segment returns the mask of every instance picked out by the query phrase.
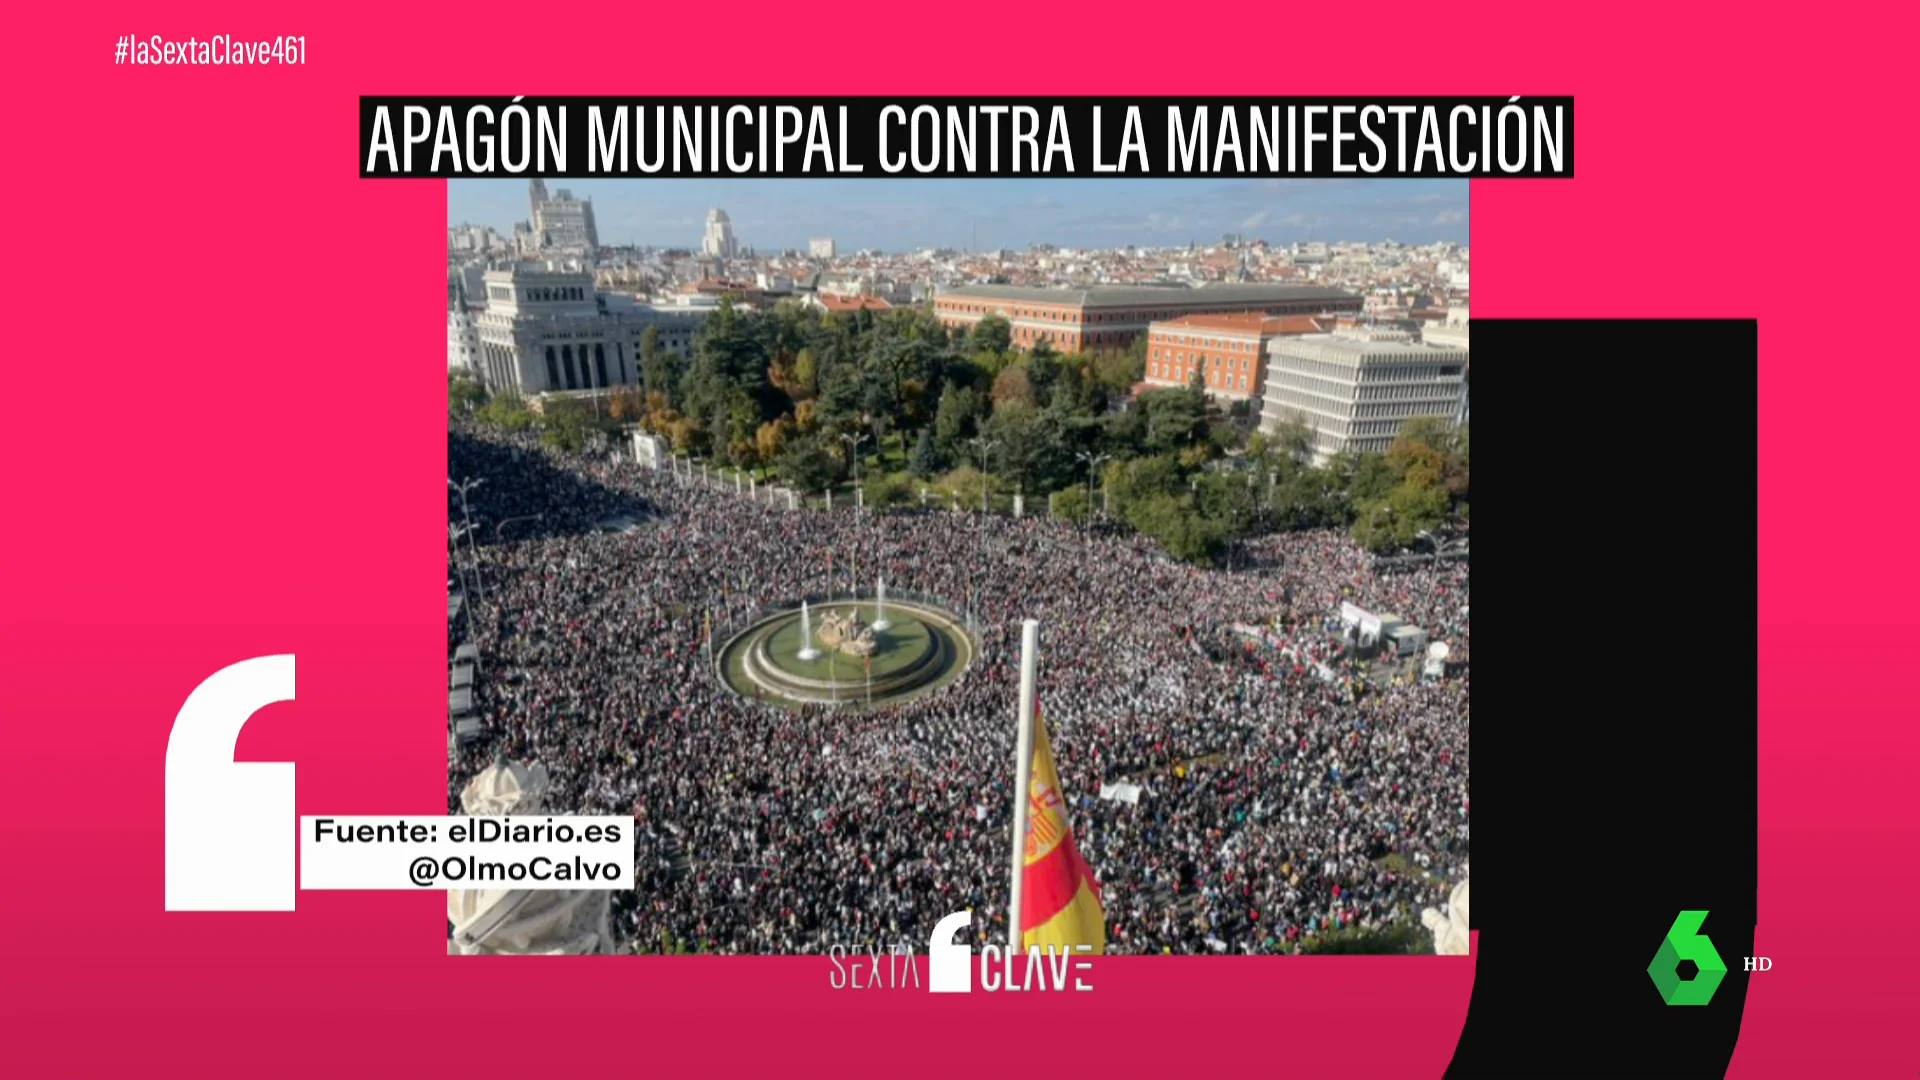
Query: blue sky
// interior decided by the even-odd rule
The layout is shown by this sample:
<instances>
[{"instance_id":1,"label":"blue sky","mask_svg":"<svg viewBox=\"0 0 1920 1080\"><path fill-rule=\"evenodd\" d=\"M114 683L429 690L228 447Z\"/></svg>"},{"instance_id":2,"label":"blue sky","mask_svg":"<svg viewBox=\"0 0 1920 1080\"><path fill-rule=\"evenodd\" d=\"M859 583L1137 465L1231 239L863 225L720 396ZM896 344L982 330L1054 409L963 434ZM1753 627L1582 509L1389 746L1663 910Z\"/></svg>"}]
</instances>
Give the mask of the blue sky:
<instances>
[{"instance_id":1,"label":"blue sky","mask_svg":"<svg viewBox=\"0 0 1920 1080\"><path fill-rule=\"evenodd\" d=\"M1231 231L1281 244L1297 240L1431 242L1468 240L1468 186L1465 180L1275 180L977 179L744 180L548 180L549 191L562 187L593 200L601 243L697 248L708 207L726 209L742 242L762 251L804 247L809 236L833 236L842 251L871 247L895 252L926 247L1022 248L1034 242L1086 248L1212 242ZM503 232L529 216L526 180L450 180L448 222L486 224Z\"/></svg>"}]
</instances>

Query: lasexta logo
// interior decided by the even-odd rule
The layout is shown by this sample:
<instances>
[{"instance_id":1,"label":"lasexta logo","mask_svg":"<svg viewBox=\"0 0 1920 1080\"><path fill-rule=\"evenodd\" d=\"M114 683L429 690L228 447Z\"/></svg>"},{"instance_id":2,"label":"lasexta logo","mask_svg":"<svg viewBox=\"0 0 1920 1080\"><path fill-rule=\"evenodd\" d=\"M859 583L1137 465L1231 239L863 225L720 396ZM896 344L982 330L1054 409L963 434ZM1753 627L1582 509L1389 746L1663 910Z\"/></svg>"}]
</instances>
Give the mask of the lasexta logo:
<instances>
[{"instance_id":1,"label":"lasexta logo","mask_svg":"<svg viewBox=\"0 0 1920 1080\"><path fill-rule=\"evenodd\" d=\"M295 822L295 765L290 762L234 762L233 757L240 731L253 714L266 706L295 699L295 656L278 655L253 658L224 668L197 685L179 711L171 728L165 756L164 805L164 881L166 911L294 911L296 836L288 831Z\"/></svg>"},{"instance_id":2,"label":"lasexta logo","mask_svg":"<svg viewBox=\"0 0 1920 1080\"><path fill-rule=\"evenodd\" d=\"M1647 970L1666 1005L1705 1005L1709 1003L1727 970L1709 937L1698 932L1709 914L1706 910L1683 910L1678 915ZM1698 969L1692 979L1683 979L1678 971L1682 961L1691 961Z\"/></svg>"},{"instance_id":3,"label":"lasexta logo","mask_svg":"<svg viewBox=\"0 0 1920 1080\"><path fill-rule=\"evenodd\" d=\"M929 988L932 993L947 993L970 992L972 988L971 967L972 952L969 947L953 943L954 933L971 927L971 909L952 913L940 920L929 939L930 972Z\"/></svg>"}]
</instances>

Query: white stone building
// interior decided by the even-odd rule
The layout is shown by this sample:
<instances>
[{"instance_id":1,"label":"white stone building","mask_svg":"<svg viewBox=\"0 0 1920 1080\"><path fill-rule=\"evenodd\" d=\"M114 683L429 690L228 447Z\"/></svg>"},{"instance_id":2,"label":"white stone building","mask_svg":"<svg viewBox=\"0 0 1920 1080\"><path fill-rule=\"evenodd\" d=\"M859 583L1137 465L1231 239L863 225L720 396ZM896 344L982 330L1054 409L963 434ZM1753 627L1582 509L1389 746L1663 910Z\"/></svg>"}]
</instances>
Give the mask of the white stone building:
<instances>
[{"instance_id":1,"label":"white stone building","mask_svg":"<svg viewBox=\"0 0 1920 1080\"><path fill-rule=\"evenodd\" d=\"M809 253L812 258L831 259L836 256L836 248L834 240L830 237L809 239Z\"/></svg>"},{"instance_id":2,"label":"white stone building","mask_svg":"<svg viewBox=\"0 0 1920 1080\"><path fill-rule=\"evenodd\" d=\"M731 227L730 219L724 210L716 207L710 210L706 223L702 244L702 253L710 257L725 259L735 258L738 253L738 244Z\"/></svg>"},{"instance_id":3,"label":"white stone building","mask_svg":"<svg viewBox=\"0 0 1920 1080\"><path fill-rule=\"evenodd\" d=\"M480 340L477 319L470 306L464 289L457 281L449 300L448 321L448 372L463 371L479 375Z\"/></svg>"},{"instance_id":4,"label":"white stone building","mask_svg":"<svg viewBox=\"0 0 1920 1080\"><path fill-rule=\"evenodd\" d=\"M529 182L533 233L539 250L545 252L575 254L591 260L598 247L597 232L591 199L576 199L568 189L559 189L549 198L542 180L536 179Z\"/></svg>"},{"instance_id":5,"label":"white stone building","mask_svg":"<svg viewBox=\"0 0 1920 1080\"><path fill-rule=\"evenodd\" d=\"M642 340L648 327L659 327L660 348L686 356L691 350L694 333L707 314L697 309L667 310L638 303L631 295L596 292L591 273L522 265L486 274L486 307L478 316L478 373L489 391L531 395L559 391L600 390L639 383Z\"/></svg>"}]
</instances>

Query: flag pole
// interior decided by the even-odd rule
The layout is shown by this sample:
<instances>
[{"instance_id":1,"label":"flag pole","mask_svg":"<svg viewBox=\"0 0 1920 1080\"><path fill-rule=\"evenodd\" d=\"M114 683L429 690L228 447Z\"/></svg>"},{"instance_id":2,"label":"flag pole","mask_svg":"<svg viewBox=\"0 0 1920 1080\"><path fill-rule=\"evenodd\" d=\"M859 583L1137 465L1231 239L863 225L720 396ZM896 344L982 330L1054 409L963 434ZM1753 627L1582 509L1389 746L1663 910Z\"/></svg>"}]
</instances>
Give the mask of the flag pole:
<instances>
[{"instance_id":1,"label":"flag pole","mask_svg":"<svg viewBox=\"0 0 1920 1080\"><path fill-rule=\"evenodd\" d=\"M1011 884L1009 914L1009 953L1024 949L1021 921L1026 838L1030 790L1037 655L1038 620L1026 619L1022 625L1022 647L1015 758L1013 838L1010 861Z\"/></svg>"}]
</instances>

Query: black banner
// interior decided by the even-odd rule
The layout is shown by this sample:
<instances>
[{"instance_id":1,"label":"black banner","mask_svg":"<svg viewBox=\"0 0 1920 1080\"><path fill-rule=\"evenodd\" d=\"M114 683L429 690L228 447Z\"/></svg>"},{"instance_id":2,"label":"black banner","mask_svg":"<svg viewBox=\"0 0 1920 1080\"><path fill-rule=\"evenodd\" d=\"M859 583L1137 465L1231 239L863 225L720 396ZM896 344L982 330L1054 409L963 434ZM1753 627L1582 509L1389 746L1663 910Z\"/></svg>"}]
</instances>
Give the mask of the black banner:
<instances>
[{"instance_id":1,"label":"black banner","mask_svg":"<svg viewBox=\"0 0 1920 1080\"><path fill-rule=\"evenodd\" d=\"M1594 393L1580 362L1535 366L1524 380L1510 362L1493 366L1473 393L1474 415L1500 446L1553 448L1551 466L1506 455L1484 460L1476 501L1506 507L1475 524L1476 598L1490 617L1478 635L1480 671L1499 671L1472 691L1483 720L1473 730L1472 928L1479 935L1471 1003L1447 1078L1722 1078L1739 1037L1757 937L1758 759L1755 635L1756 548L1744 530L1756 517L1757 324L1752 320L1474 320L1472 342L1479 356L1579 358L1592 341L1628 342L1661 390L1623 407L1619 394ZM1713 450L1710 479L1675 453ZM1526 498L1556 477L1569 483L1552 498Z\"/></svg>"},{"instance_id":2,"label":"black banner","mask_svg":"<svg viewBox=\"0 0 1920 1080\"><path fill-rule=\"evenodd\" d=\"M364 177L686 178L917 177L1133 177L1331 178L1574 177L1573 97L1294 97L1132 98L884 97L740 98L703 97L365 97L360 100L360 175Z\"/></svg>"}]
</instances>

